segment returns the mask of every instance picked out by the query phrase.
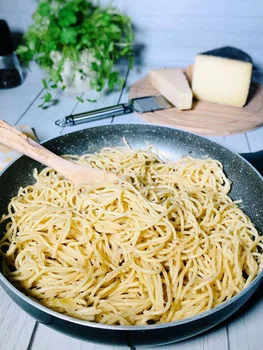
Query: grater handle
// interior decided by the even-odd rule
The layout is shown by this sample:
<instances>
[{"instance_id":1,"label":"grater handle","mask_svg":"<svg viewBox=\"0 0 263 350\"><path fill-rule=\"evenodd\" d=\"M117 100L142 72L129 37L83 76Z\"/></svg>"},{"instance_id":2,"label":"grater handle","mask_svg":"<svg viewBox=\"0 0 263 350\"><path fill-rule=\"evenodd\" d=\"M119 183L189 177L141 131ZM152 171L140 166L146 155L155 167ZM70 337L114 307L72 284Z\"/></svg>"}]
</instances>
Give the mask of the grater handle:
<instances>
[{"instance_id":1,"label":"grater handle","mask_svg":"<svg viewBox=\"0 0 263 350\"><path fill-rule=\"evenodd\" d=\"M127 104L120 104L116 105L92 111L85 112L73 115L66 116L65 119L61 119L56 121L55 124L61 127L68 126L78 125L80 124L103 119L126 114L131 113L133 112L132 108Z\"/></svg>"}]
</instances>

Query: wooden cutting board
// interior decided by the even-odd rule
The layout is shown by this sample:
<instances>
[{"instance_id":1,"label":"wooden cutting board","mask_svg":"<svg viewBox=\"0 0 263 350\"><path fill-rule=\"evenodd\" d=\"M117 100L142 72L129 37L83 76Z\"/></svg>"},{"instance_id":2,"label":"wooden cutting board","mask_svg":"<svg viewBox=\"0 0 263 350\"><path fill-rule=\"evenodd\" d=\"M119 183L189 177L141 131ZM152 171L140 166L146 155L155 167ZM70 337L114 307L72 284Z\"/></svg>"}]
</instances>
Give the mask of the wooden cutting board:
<instances>
[{"instance_id":1,"label":"wooden cutting board","mask_svg":"<svg viewBox=\"0 0 263 350\"><path fill-rule=\"evenodd\" d=\"M246 106L242 108L194 100L192 110L182 111L175 108L140 114L142 118L151 123L175 127L181 129L207 136L226 135L241 133L251 130L263 125L263 86L256 83L252 82L248 99ZM149 77L147 76L134 83L129 92L129 98L133 98L159 94L157 90L151 85Z\"/></svg>"}]
</instances>

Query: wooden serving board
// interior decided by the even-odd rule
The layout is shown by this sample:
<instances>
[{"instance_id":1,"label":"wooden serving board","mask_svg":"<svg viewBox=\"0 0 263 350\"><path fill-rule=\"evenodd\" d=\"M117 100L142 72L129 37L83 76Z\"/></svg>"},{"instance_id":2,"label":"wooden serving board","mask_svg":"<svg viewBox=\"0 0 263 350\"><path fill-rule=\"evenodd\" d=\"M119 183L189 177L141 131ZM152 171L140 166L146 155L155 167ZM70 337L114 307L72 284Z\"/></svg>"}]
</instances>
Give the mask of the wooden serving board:
<instances>
[{"instance_id":1,"label":"wooden serving board","mask_svg":"<svg viewBox=\"0 0 263 350\"><path fill-rule=\"evenodd\" d=\"M139 114L142 118L151 123L175 127L181 129L207 136L224 135L230 135L245 132L257 128L263 124L263 86L253 82L252 81L246 106L242 108L194 100L193 105L191 110L183 111L174 108L147 113ZM129 91L129 98L133 98L154 95L159 95L158 91L153 87L148 76L146 76L134 84Z\"/></svg>"}]
</instances>

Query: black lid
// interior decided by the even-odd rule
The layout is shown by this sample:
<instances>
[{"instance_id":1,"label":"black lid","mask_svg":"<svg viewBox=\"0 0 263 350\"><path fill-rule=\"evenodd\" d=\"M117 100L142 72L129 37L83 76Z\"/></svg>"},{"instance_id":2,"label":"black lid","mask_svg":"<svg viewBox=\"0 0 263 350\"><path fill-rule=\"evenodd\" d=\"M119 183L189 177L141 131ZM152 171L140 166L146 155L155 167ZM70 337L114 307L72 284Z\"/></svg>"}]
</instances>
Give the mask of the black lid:
<instances>
[{"instance_id":1,"label":"black lid","mask_svg":"<svg viewBox=\"0 0 263 350\"><path fill-rule=\"evenodd\" d=\"M4 20L0 20L0 56L5 56L11 54L14 50L13 43L11 35L7 22Z\"/></svg>"}]
</instances>

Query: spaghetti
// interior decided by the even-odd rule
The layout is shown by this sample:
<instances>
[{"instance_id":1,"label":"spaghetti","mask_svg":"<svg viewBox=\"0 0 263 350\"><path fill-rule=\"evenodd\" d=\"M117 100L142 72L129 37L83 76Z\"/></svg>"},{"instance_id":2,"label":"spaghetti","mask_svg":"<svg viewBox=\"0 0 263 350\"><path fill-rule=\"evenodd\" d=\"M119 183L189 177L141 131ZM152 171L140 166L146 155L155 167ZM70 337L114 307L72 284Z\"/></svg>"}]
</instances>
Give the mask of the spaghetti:
<instances>
[{"instance_id":1,"label":"spaghetti","mask_svg":"<svg viewBox=\"0 0 263 350\"><path fill-rule=\"evenodd\" d=\"M3 274L19 289L42 304L56 311L78 318L106 324L139 325L168 322L183 319L213 308L234 296L247 286L257 276L263 261L263 240L249 218L228 195L230 183L224 174L221 163L212 159L183 158L175 162L163 161L151 149L135 151L121 148L105 148L98 155L66 156L75 162L114 172L120 176L119 184L101 184L76 188L52 169L46 168L39 173L35 170L34 175L36 183L20 189L17 196L11 199L8 208L8 214L2 217L2 222L6 220L6 230L0 242Z\"/></svg>"}]
</instances>

